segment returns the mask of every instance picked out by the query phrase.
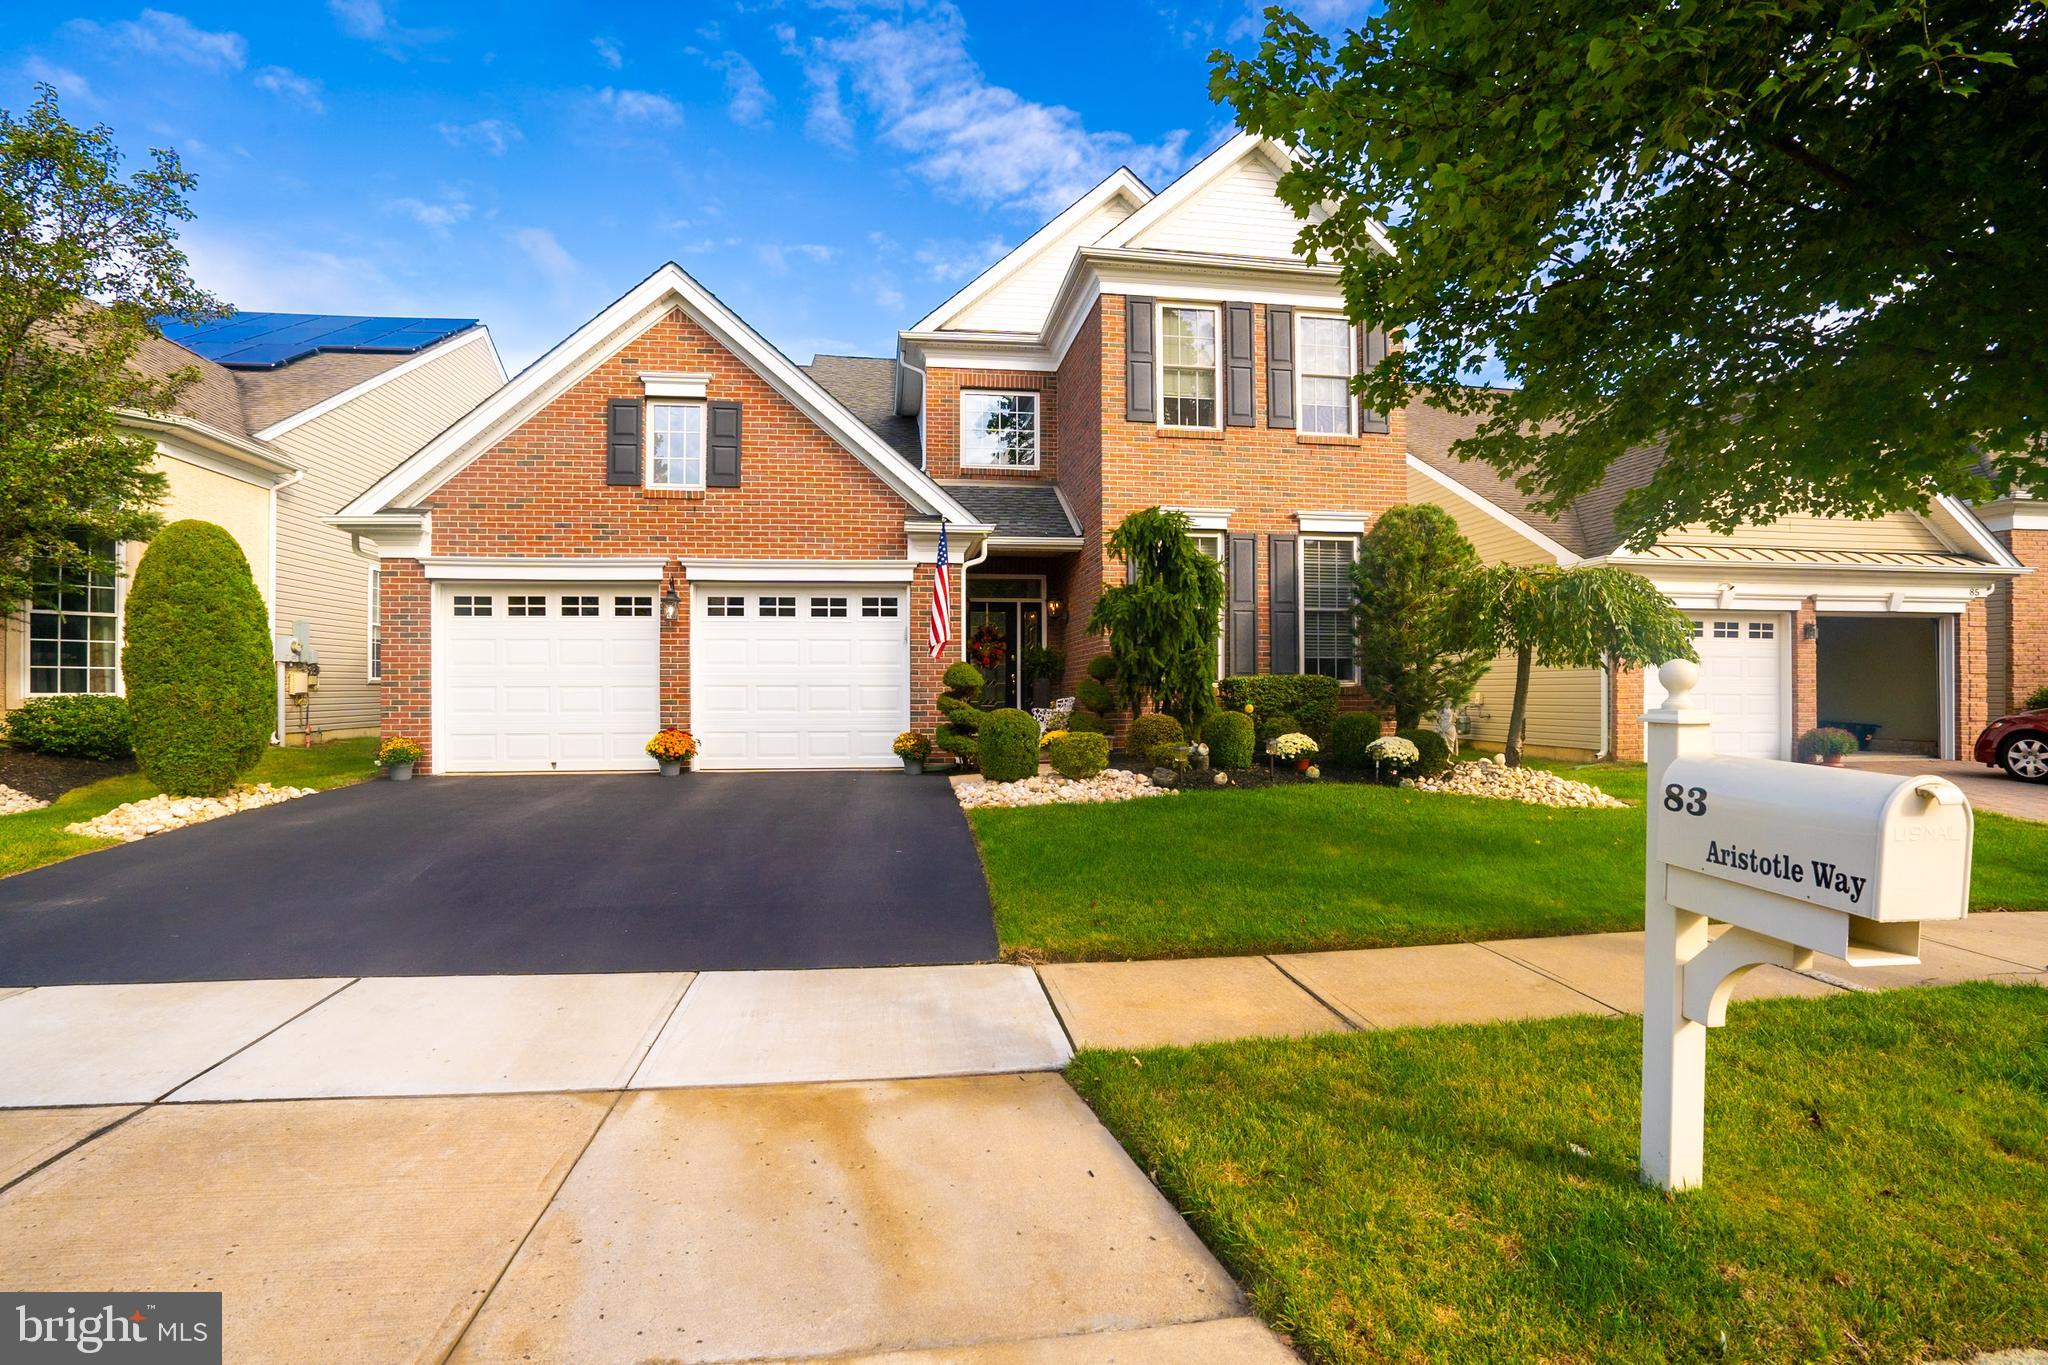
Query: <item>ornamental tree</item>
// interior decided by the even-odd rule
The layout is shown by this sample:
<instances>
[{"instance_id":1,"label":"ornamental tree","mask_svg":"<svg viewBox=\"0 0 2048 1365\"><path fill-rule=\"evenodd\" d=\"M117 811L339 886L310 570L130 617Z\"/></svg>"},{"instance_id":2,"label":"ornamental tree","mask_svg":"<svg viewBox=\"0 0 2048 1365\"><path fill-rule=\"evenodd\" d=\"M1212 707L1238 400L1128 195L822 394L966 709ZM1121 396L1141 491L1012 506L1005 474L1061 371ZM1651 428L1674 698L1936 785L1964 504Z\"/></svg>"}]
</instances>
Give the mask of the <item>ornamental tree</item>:
<instances>
[{"instance_id":1,"label":"ornamental tree","mask_svg":"<svg viewBox=\"0 0 2048 1365\"><path fill-rule=\"evenodd\" d=\"M1443 705L1462 706L1490 663L1487 634L1473 595L1462 590L1480 568L1480 559L1449 513L1429 503L1396 506L1382 513L1364 538L1352 572L1360 682L1368 697L1393 710L1398 729L1408 729Z\"/></svg>"},{"instance_id":2,"label":"ornamental tree","mask_svg":"<svg viewBox=\"0 0 2048 1365\"><path fill-rule=\"evenodd\" d=\"M1532 665L1567 669L1596 667L1607 661L1640 668L1677 658L1696 659L1691 639L1691 622L1648 580L1625 569L1601 566L1574 567L1497 565L1482 570L1466 588L1495 652L1512 651L1516 658L1516 678L1505 748L1508 766L1520 766Z\"/></svg>"},{"instance_id":3,"label":"ornamental tree","mask_svg":"<svg viewBox=\"0 0 2048 1365\"><path fill-rule=\"evenodd\" d=\"M1652 6L1600 0L1390 0L1334 43L1275 9L1253 57L1214 56L1211 93L1233 105L1243 126L1297 146L1305 163L1282 178L1280 194L1301 215L1326 202L1333 210L1299 234L1310 256L1338 263L1353 318L1400 328L1405 344L1358 386L1368 407L1392 411L1420 389L1450 410L1488 414L1475 436L1454 448L1521 480L1553 512L1598 484L1624 449L1667 441L1668 458L1619 505L1619 527L1638 548L1672 525L1703 522L1718 530L1795 511L1854 516L1922 506L1935 491L1978 499L2014 485L2048 486L2041 394L2048 369L2048 185L2039 158L2048 141L2048 26L2034 0L1852 5L1750 0ZM1491 359L1516 387L1500 393L1458 386Z\"/></svg>"},{"instance_id":4,"label":"ornamental tree","mask_svg":"<svg viewBox=\"0 0 2048 1365\"><path fill-rule=\"evenodd\" d=\"M38 562L72 574L115 571L104 550L110 541L147 539L160 523L153 507L165 491L152 440L121 428L119 412L163 413L198 372L192 366L150 376L130 365L152 330L150 318L164 313L195 321L223 310L188 278L186 258L176 245L174 223L192 217L185 197L195 183L170 150L153 150L150 164L123 180L113 132L102 125L80 130L62 118L54 89L42 84L24 116L0 109L0 612L28 599Z\"/></svg>"},{"instance_id":5,"label":"ornamental tree","mask_svg":"<svg viewBox=\"0 0 2048 1365\"><path fill-rule=\"evenodd\" d=\"M1148 700L1186 725L1197 725L1215 706L1215 671L1224 589L1221 567L1193 540L1186 515L1154 507L1132 512L1117 527L1107 544L1110 554L1127 565L1127 582L1103 590L1088 620L1088 631L1107 634L1117 677L1136 712Z\"/></svg>"}]
</instances>

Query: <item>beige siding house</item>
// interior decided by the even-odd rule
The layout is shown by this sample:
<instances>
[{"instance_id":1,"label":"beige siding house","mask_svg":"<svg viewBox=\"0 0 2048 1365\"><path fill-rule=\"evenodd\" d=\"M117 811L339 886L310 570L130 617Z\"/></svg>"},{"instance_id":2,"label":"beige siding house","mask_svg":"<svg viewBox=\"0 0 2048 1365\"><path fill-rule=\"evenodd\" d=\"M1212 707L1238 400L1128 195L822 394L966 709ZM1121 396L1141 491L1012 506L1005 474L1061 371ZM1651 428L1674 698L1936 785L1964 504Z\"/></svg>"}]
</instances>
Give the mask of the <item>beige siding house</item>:
<instances>
[{"instance_id":1,"label":"beige siding house","mask_svg":"<svg viewBox=\"0 0 2048 1365\"><path fill-rule=\"evenodd\" d=\"M1611 564L1643 574L1689 616L1704 669L1701 691L1714 714L1718 751L1788 759L1798 735L1822 723L1849 727L1872 749L1937 757L1967 757L1976 735L1994 714L1988 687L1997 662L1987 609L1991 598L2028 570L1971 509L1951 498L1934 498L1924 510L1864 519L1796 515L1722 535L1697 526L1676 528L1642 551L1625 548L1614 514L1623 495L1650 478L1663 454L1658 448L1631 450L1615 465L1606 482L1557 515L1545 513L1492 469L1455 459L1450 448L1478 422L1417 402L1408 411L1410 497L1447 508L1489 563ZM1536 755L1641 757L1640 712L1662 699L1656 680L1635 671L1537 669L1532 680L1526 744ZM1502 743L1512 699L1513 663L1498 660L1463 716L1471 736L1482 743Z\"/></svg>"}]
</instances>

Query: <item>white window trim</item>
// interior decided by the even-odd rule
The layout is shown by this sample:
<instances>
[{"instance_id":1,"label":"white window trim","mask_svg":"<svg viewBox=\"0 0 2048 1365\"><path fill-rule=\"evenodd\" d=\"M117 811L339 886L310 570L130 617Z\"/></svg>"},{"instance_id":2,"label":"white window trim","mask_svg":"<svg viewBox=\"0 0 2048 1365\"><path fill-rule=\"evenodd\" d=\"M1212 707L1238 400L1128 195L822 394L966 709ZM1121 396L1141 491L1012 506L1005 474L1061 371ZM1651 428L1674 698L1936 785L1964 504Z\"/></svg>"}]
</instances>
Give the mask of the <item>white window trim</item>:
<instances>
[{"instance_id":1,"label":"white window trim","mask_svg":"<svg viewBox=\"0 0 2048 1365\"><path fill-rule=\"evenodd\" d=\"M1225 308L1219 303L1182 300L1160 300L1155 305L1154 332L1154 382L1157 429L1172 431L1221 431L1224 425L1226 400L1225 355L1227 347ZM1215 423L1205 426L1190 426L1165 422L1167 400L1164 390L1164 374L1167 367L1164 355L1164 312L1169 309L1201 310L1210 312L1215 320L1213 332L1215 355L1214 373L1216 381Z\"/></svg>"},{"instance_id":2,"label":"white window trim","mask_svg":"<svg viewBox=\"0 0 2048 1365\"><path fill-rule=\"evenodd\" d=\"M1350 380L1355 377L1357 362L1355 334L1344 315L1319 312L1297 312L1295 319L1294 358L1295 411L1297 427L1304 436L1355 436L1359 434L1357 396L1350 391ZM1344 377L1347 389L1346 430L1335 433L1310 432L1300 426L1304 415L1303 390L1304 380L1309 377L1304 364L1305 349L1302 344L1303 324L1311 320L1334 320L1344 324L1346 368ZM1313 377L1325 378L1333 376L1318 375Z\"/></svg>"},{"instance_id":3,"label":"white window trim","mask_svg":"<svg viewBox=\"0 0 2048 1365\"><path fill-rule=\"evenodd\" d=\"M643 443L643 486L648 489L663 491L701 491L705 489L709 454L708 405L700 399L667 399L649 399L644 406L646 428ZM696 407L700 412L699 427L702 444L698 460L699 479L694 482L658 482L654 477L654 427L651 419L654 409L659 406Z\"/></svg>"},{"instance_id":4,"label":"white window trim","mask_svg":"<svg viewBox=\"0 0 2048 1365\"><path fill-rule=\"evenodd\" d=\"M652 372L643 372L640 376L645 397L651 399L705 400L708 395L709 376L702 374L687 374Z\"/></svg>"},{"instance_id":5,"label":"white window trim","mask_svg":"<svg viewBox=\"0 0 2048 1365\"><path fill-rule=\"evenodd\" d=\"M86 693L43 692L32 690L33 670L30 659L30 638L33 602L23 602L18 611L20 642L17 695L23 699L88 695L125 696L125 675L121 666L121 658L125 648L125 600L129 576L126 570L126 542L116 540L110 557L116 568L114 579L115 662L113 671L114 691L106 694Z\"/></svg>"},{"instance_id":6,"label":"white window trim","mask_svg":"<svg viewBox=\"0 0 2048 1365\"><path fill-rule=\"evenodd\" d=\"M381 600L380 564L373 564L369 569L366 580L366 681L382 682L379 645L381 638L381 623L380 618Z\"/></svg>"},{"instance_id":7,"label":"white window trim","mask_svg":"<svg viewBox=\"0 0 2048 1365\"><path fill-rule=\"evenodd\" d=\"M1191 537L1199 542L1213 542L1221 553L1213 557L1224 579L1223 604L1219 614L1216 656L1216 680L1220 682L1227 675L1227 657L1230 603L1229 596L1229 566L1230 540L1226 525L1219 524L1213 527L1197 525L1191 532Z\"/></svg>"},{"instance_id":8,"label":"white window trim","mask_svg":"<svg viewBox=\"0 0 2048 1365\"><path fill-rule=\"evenodd\" d=\"M958 457L961 470L1038 470L1041 464L1044 409L1043 395L1040 391L1027 389L997 389L974 386L960 389L958 432ZM1028 463L1014 463L979 460L970 461L966 445L965 399L968 393L1000 398L1028 398L1033 402L1034 414L1032 429L1031 457Z\"/></svg>"},{"instance_id":9,"label":"white window trim","mask_svg":"<svg viewBox=\"0 0 2048 1365\"><path fill-rule=\"evenodd\" d=\"M1296 577L1297 591L1297 658L1302 671L1307 674L1306 639L1306 548L1310 542L1326 542L1347 543L1352 546L1354 565L1361 548L1361 536L1354 534L1302 534L1297 537L1296 551L1297 555ZM1359 663L1357 646L1354 638L1353 659L1349 675L1336 678L1341 686L1354 686L1358 684Z\"/></svg>"}]
</instances>

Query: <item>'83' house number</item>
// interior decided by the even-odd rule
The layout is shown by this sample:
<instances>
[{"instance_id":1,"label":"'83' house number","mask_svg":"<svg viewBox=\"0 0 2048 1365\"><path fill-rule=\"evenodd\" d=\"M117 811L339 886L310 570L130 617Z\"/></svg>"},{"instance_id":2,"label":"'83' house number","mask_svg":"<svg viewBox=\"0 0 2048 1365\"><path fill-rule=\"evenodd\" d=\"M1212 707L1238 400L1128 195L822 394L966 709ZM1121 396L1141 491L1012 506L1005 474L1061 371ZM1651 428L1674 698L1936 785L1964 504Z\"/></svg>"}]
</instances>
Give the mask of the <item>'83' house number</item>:
<instances>
[{"instance_id":1,"label":"'83' house number","mask_svg":"<svg viewBox=\"0 0 2048 1365\"><path fill-rule=\"evenodd\" d=\"M1704 787L1698 786L1686 787L1678 783L1670 783L1665 786L1663 794L1663 805L1666 810L1700 816L1705 813L1707 793Z\"/></svg>"}]
</instances>

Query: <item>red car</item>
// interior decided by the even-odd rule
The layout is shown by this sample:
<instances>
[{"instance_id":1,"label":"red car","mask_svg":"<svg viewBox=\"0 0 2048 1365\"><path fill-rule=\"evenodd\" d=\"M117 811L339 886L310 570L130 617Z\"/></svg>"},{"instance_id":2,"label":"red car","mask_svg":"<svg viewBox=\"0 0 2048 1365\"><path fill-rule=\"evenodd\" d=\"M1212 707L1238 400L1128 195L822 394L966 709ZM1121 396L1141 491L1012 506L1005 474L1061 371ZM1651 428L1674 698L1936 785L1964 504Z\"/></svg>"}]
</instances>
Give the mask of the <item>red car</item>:
<instances>
[{"instance_id":1,"label":"red car","mask_svg":"<svg viewBox=\"0 0 2048 1365\"><path fill-rule=\"evenodd\" d=\"M1975 761L2002 769L2011 776L2022 781L2048 782L2048 709L2034 709L2009 715L1995 721L1979 736L1974 749Z\"/></svg>"}]
</instances>

